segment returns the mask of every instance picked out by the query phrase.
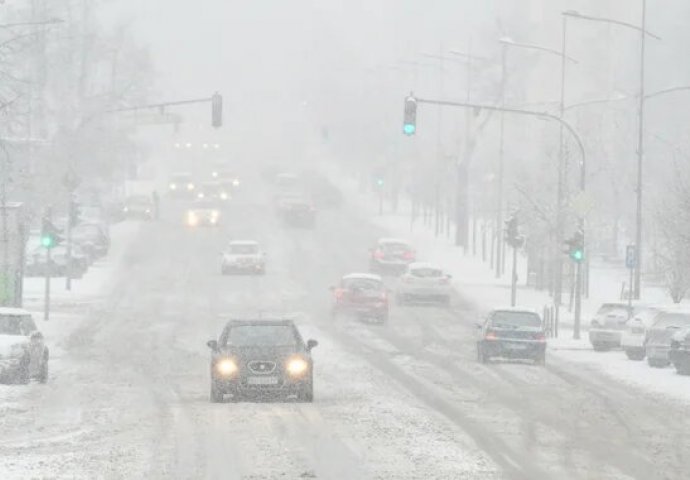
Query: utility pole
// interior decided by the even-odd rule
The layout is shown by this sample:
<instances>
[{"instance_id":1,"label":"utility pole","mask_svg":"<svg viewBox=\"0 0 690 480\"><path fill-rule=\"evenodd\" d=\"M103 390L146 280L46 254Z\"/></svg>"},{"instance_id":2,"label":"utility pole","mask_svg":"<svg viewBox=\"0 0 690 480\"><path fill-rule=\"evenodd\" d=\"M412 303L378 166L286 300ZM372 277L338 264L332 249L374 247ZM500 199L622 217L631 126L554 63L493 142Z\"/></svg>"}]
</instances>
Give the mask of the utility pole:
<instances>
[{"instance_id":1,"label":"utility pole","mask_svg":"<svg viewBox=\"0 0 690 480\"><path fill-rule=\"evenodd\" d=\"M45 280L44 303L44 321L48 321L50 317L50 308L52 261L51 250L53 249L47 245L44 245L46 252L46 267ZM44 214L43 223L42 242L45 235L46 235L47 225L52 223L52 207L47 207Z\"/></svg>"},{"instance_id":2,"label":"utility pole","mask_svg":"<svg viewBox=\"0 0 690 480\"><path fill-rule=\"evenodd\" d=\"M503 264L502 248L503 244L500 240L500 229L503 222L503 188L504 166L504 130L505 116L502 109L500 113L499 153L497 183L496 225L495 234L497 236L496 247L495 268L496 266L495 275L497 279L501 276ZM502 48L501 69L502 67L501 92L501 108L505 109L506 80L507 72L507 46L504 44Z\"/></svg>"}]
</instances>

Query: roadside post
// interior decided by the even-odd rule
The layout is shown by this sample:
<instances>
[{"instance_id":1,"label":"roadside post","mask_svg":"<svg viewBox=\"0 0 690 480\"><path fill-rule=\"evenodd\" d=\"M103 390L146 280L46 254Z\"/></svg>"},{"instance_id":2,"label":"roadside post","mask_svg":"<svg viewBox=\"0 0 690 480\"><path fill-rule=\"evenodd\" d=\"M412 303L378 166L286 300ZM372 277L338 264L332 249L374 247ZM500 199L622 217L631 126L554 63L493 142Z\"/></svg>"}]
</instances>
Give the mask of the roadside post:
<instances>
[{"instance_id":1,"label":"roadside post","mask_svg":"<svg viewBox=\"0 0 690 480\"><path fill-rule=\"evenodd\" d=\"M636 245L628 245L626 248L626 259L625 261L626 267L629 271L628 298L628 318L630 318L632 310L633 284L633 275L638 263L637 260L637 250Z\"/></svg>"}]
</instances>

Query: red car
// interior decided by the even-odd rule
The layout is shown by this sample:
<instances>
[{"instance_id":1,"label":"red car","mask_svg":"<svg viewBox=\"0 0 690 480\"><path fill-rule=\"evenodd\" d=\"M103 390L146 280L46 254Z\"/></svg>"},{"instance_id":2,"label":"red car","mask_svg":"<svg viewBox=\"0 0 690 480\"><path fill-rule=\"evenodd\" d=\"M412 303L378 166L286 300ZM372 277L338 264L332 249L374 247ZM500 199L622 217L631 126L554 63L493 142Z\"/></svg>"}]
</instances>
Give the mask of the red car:
<instances>
[{"instance_id":1,"label":"red car","mask_svg":"<svg viewBox=\"0 0 690 480\"><path fill-rule=\"evenodd\" d=\"M383 238L378 241L376 246L371 249L370 267L370 271L384 274L389 273L401 274L406 270L408 265L416 260L416 253L412 246L404 240L392 238Z\"/></svg>"},{"instance_id":2,"label":"red car","mask_svg":"<svg viewBox=\"0 0 690 480\"><path fill-rule=\"evenodd\" d=\"M382 323L387 322L389 313L389 298L388 291L379 275L364 273L353 273L343 276L338 287L330 287L334 294L333 312L334 316L340 314L352 314L361 319L373 320Z\"/></svg>"}]
</instances>

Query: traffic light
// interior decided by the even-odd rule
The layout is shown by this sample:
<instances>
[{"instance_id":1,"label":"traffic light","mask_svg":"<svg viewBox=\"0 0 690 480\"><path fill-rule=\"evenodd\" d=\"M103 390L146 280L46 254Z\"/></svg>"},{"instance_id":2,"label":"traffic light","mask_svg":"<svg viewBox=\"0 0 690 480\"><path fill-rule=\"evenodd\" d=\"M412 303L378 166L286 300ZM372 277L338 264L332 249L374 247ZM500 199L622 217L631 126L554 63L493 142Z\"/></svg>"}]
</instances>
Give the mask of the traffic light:
<instances>
[{"instance_id":1,"label":"traffic light","mask_svg":"<svg viewBox=\"0 0 690 480\"><path fill-rule=\"evenodd\" d=\"M573 261L577 263L581 263L584 259L584 232L580 229L575 232L572 237L564 242L565 246L564 251Z\"/></svg>"},{"instance_id":2,"label":"traffic light","mask_svg":"<svg viewBox=\"0 0 690 480\"><path fill-rule=\"evenodd\" d=\"M41 237L41 245L47 249L51 249L59 245L65 239L60 235L61 231L47 218L44 218L42 222Z\"/></svg>"},{"instance_id":3,"label":"traffic light","mask_svg":"<svg viewBox=\"0 0 690 480\"><path fill-rule=\"evenodd\" d=\"M416 122L417 104L417 100L411 95L405 98L404 113L403 133L408 136L413 136L416 132Z\"/></svg>"},{"instance_id":4,"label":"traffic light","mask_svg":"<svg viewBox=\"0 0 690 480\"><path fill-rule=\"evenodd\" d=\"M212 110L212 126L215 128L220 128L223 123L223 98L219 93L215 93L211 98Z\"/></svg>"},{"instance_id":5,"label":"traffic light","mask_svg":"<svg viewBox=\"0 0 690 480\"><path fill-rule=\"evenodd\" d=\"M376 179L376 185L380 188L384 186L385 182L384 178L380 176L379 175Z\"/></svg>"},{"instance_id":6,"label":"traffic light","mask_svg":"<svg viewBox=\"0 0 690 480\"><path fill-rule=\"evenodd\" d=\"M504 236L505 240L510 246L514 248L518 248L522 246L524 242L524 237L519 234L519 225L517 215L513 215L512 217L505 221L505 225Z\"/></svg>"}]
</instances>

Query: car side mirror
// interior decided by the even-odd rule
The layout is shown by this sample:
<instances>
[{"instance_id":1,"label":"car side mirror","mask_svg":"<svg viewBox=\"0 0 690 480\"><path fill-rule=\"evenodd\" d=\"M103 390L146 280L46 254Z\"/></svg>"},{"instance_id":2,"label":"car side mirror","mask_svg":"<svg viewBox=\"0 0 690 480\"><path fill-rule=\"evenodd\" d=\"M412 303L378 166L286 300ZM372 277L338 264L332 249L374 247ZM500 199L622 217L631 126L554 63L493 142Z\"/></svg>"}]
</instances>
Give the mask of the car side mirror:
<instances>
[{"instance_id":1,"label":"car side mirror","mask_svg":"<svg viewBox=\"0 0 690 480\"><path fill-rule=\"evenodd\" d=\"M216 351L218 350L218 344L217 340L209 340L207 343L207 345L211 350Z\"/></svg>"},{"instance_id":2,"label":"car side mirror","mask_svg":"<svg viewBox=\"0 0 690 480\"><path fill-rule=\"evenodd\" d=\"M317 341L313 339L309 339L307 342L306 347L307 351L310 351L317 346L318 346L318 341Z\"/></svg>"}]
</instances>

